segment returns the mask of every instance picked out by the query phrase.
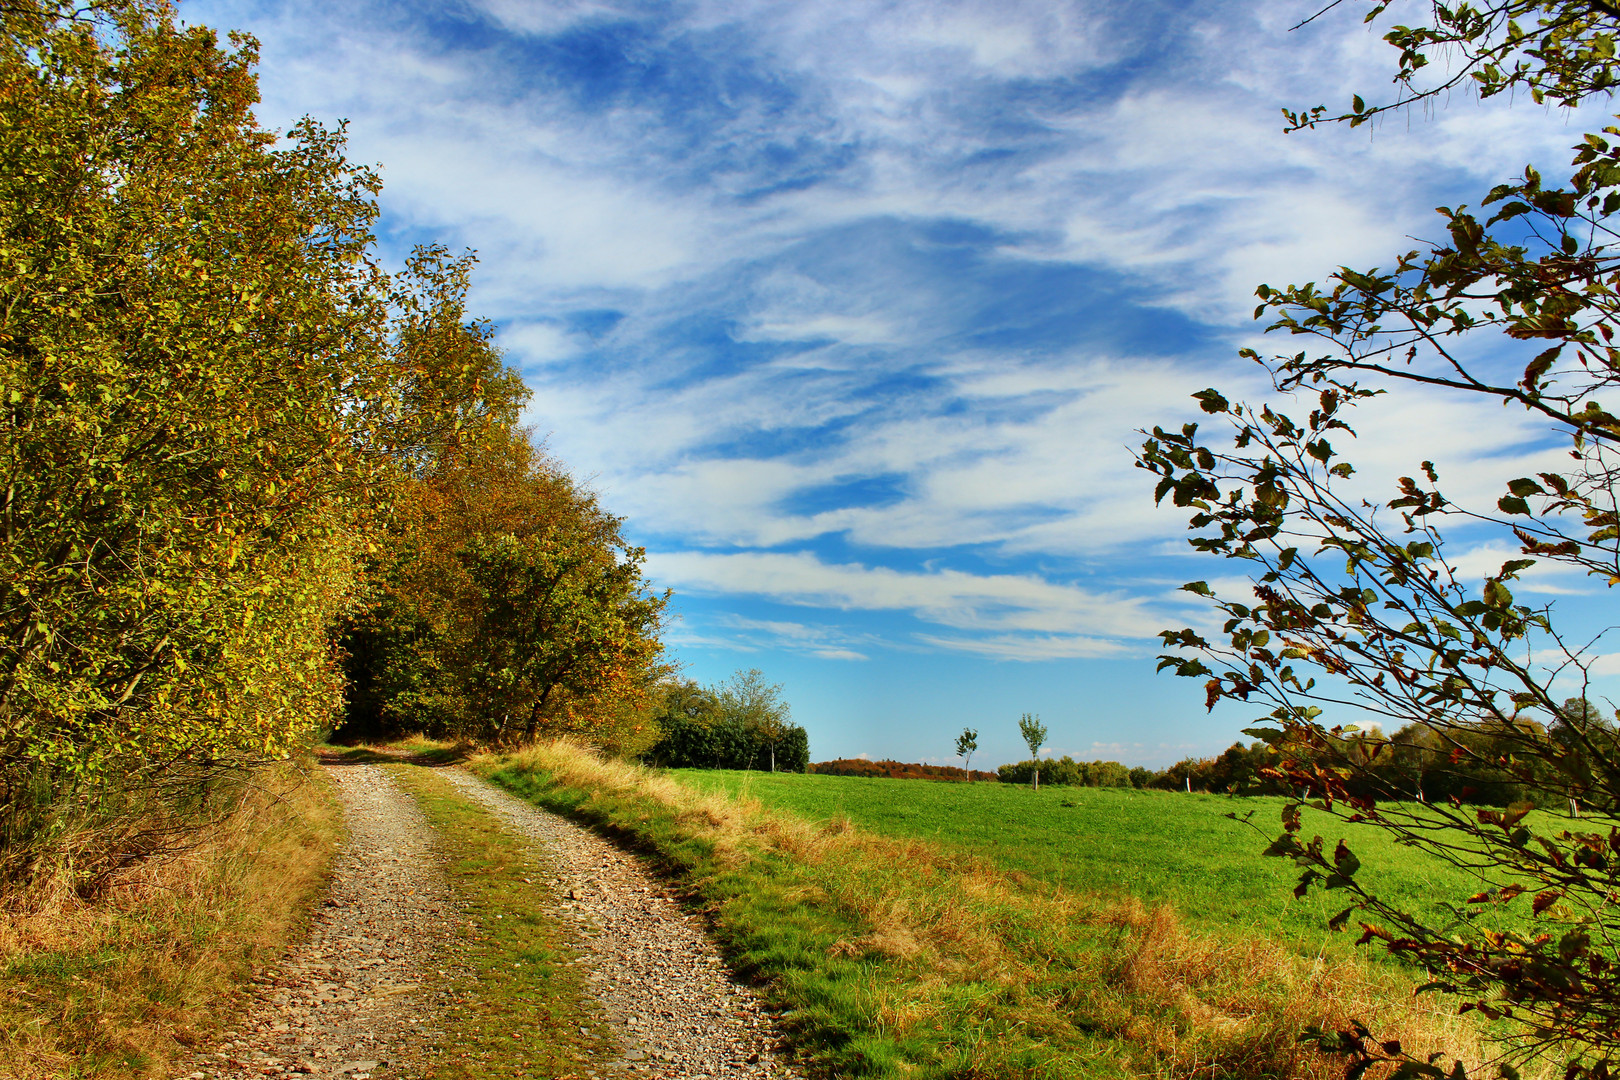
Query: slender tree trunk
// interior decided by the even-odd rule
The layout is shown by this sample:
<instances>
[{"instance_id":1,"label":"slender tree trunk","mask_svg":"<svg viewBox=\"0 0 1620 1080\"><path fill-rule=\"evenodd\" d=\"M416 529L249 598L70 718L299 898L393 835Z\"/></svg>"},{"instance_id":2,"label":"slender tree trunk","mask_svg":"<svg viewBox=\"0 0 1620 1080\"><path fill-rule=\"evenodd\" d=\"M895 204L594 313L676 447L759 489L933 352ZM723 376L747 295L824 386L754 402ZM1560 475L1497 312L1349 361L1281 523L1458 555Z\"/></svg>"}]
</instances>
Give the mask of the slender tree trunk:
<instances>
[{"instance_id":1,"label":"slender tree trunk","mask_svg":"<svg viewBox=\"0 0 1620 1080\"><path fill-rule=\"evenodd\" d=\"M775 770L774 749L774 743L770 747L770 770L773 774Z\"/></svg>"}]
</instances>

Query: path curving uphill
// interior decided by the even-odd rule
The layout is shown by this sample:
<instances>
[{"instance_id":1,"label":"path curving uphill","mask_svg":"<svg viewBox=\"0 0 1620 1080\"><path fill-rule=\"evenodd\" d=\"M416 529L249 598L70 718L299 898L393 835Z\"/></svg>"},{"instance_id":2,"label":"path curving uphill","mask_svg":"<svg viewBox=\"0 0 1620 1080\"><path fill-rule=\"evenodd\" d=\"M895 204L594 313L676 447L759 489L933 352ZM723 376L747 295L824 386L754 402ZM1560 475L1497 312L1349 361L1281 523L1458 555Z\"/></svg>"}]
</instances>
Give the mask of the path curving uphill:
<instances>
[{"instance_id":1,"label":"path curving uphill","mask_svg":"<svg viewBox=\"0 0 1620 1080\"><path fill-rule=\"evenodd\" d=\"M347 835L308 939L255 981L253 1000L239 1024L210 1052L199 1055L177 1076L186 1080L248 1080L268 1076L317 1077L329 1080L392 1080L431 1075L430 1061L445 1032L440 1017L459 965L449 929L465 918L439 864L436 834L416 803L378 764L326 764L341 803ZM553 878L556 911L587 970L592 1002L582 1004L581 1022L610 1029L620 1044L612 1059L590 1063L587 1075L657 1080L758 1080L795 1075L773 1053L779 1041L757 995L731 978L698 919L686 914L638 860L582 826L523 802L458 768L435 769L468 800L494 813L510 833L527 839Z\"/></svg>"},{"instance_id":2,"label":"path curving uphill","mask_svg":"<svg viewBox=\"0 0 1620 1080\"><path fill-rule=\"evenodd\" d=\"M404 1063L420 1058L437 1033L433 1020L438 1004L424 984L448 954L448 931L458 910L434 852L435 834L413 799L396 785L381 766L370 764L328 764L326 768L341 803L347 837L336 858L328 893L315 912L310 937L256 982L254 999L242 1021L214 1051L193 1061L193 1080L240 1080L286 1074L365 1080L373 1075L398 1075Z\"/></svg>"}]
</instances>

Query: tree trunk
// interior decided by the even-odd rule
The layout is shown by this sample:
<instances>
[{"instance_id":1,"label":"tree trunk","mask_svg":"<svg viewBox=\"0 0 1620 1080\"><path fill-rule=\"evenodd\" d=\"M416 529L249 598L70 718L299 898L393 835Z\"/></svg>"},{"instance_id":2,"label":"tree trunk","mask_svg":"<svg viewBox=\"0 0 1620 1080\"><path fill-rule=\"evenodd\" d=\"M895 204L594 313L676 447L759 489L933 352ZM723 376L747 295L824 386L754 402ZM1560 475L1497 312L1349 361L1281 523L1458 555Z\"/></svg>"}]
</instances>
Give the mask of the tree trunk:
<instances>
[{"instance_id":1,"label":"tree trunk","mask_svg":"<svg viewBox=\"0 0 1620 1080\"><path fill-rule=\"evenodd\" d=\"M770 772L774 773L775 769L774 752L774 744L772 744L770 748Z\"/></svg>"},{"instance_id":2,"label":"tree trunk","mask_svg":"<svg viewBox=\"0 0 1620 1080\"><path fill-rule=\"evenodd\" d=\"M1039 778L1038 761L1032 773L1032 791L1038 791Z\"/></svg>"}]
</instances>

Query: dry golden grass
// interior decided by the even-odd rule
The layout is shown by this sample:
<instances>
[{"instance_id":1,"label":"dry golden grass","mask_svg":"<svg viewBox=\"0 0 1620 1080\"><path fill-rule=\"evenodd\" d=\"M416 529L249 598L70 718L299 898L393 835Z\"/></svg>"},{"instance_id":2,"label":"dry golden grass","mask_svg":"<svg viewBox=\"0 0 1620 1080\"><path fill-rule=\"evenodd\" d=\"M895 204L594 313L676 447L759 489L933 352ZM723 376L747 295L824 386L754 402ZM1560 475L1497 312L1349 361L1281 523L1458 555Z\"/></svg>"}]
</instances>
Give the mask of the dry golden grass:
<instances>
[{"instance_id":1,"label":"dry golden grass","mask_svg":"<svg viewBox=\"0 0 1620 1080\"><path fill-rule=\"evenodd\" d=\"M94 901L83 901L70 889L39 882L26 896L12 896L0 916L0 1079L39 1080L48 1077L153 1077L169 1075L167 1066L239 1009L248 974L297 934L324 880L341 828L337 806L318 769L306 763L264 769L232 794L237 811L184 854L148 861L122 872Z\"/></svg>"},{"instance_id":2,"label":"dry golden grass","mask_svg":"<svg viewBox=\"0 0 1620 1080\"><path fill-rule=\"evenodd\" d=\"M1385 966L1304 959L1270 940L1192 934L1173 911L1037 885L924 842L874 836L840 822L827 826L765 809L755 800L695 792L658 773L557 741L509 755L474 758L473 768L508 779L539 773L578 812L651 845L685 868L716 909L721 931L764 940L792 935L806 950L817 937L803 928L819 914L825 965L864 963L872 970L858 991L808 985L801 955L773 973L790 1006L812 1001L853 1036L876 1032L895 1046L893 1075L906 1075L925 1045L944 1071L973 1076L1159 1075L1169 1077L1338 1077L1345 1067L1298 1042L1306 1026L1341 1027L1353 1017L1417 1052L1444 1051L1476 1064L1484 1055L1470 1027L1413 996L1411 983ZM749 889L772 892L769 902L748 899ZM709 853L695 862L686 849ZM785 859L800 872L782 871Z\"/></svg>"}]
</instances>

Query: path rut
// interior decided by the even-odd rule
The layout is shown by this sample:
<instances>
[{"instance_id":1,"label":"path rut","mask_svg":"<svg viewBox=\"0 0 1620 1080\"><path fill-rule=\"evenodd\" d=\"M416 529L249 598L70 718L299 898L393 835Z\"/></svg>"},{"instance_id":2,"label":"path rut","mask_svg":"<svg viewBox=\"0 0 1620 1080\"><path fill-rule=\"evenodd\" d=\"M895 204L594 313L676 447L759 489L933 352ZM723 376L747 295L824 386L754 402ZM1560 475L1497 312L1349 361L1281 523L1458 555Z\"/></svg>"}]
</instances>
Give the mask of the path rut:
<instances>
[{"instance_id":1,"label":"path rut","mask_svg":"<svg viewBox=\"0 0 1620 1080\"><path fill-rule=\"evenodd\" d=\"M190 1077L236 1080L284 1073L363 1080L420 1058L439 1033L433 1019L439 1005L424 982L448 956L448 931L459 909L434 854L435 834L413 799L397 787L382 767L367 764L326 767L342 805L348 837L337 855L327 896L316 910L309 938L258 980L253 1002L241 1023L216 1050L195 1060Z\"/></svg>"},{"instance_id":2,"label":"path rut","mask_svg":"<svg viewBox=\"0 0 1620 1080\"><path fill-rule=\"evenodd\" d=\"M191 1062L189 1080L234 1080L292 1074L343 1080L421 1076L443 1033L437 1018L459 968L449 930L462 913L438 863L435 833L412 798L378 765L328 765L349 834L337 857L329 893L317 911L309 939L256 981L254 1003L221 1045ZM780 1042L769 1013L750 989L731 978L700 920L684 912L636 858L573 822L530 805L456 767L436 770L468 798L495 813L510 832L529 839L552 878L557 911L585 965L598 1016L621 1042L612 1059L590 1063L594 1073L661 1080L746 1079L796 1076L776 1055Z\"/></svg>"},{"instance_id":3,"label":"path rut","mask_svg":"<svg viewBox=\"0 0 1620 1080\"><path fill-rule=\"evenodd\" d=\"M467 797L495 813L512 831L533 839L556 875L554 887L577 928L576 946L588 959L593 994L624 1044L619 1058L608 1066L639 1076L670 1078L728 1077L755 1078L790 1075L776 1053L779 1042L768 1013L755 993L732 978L699 919L682 911L663 885L634 857L580 825L529 804L457 768L441 771Z\"/></svg>"}]
</instances>

